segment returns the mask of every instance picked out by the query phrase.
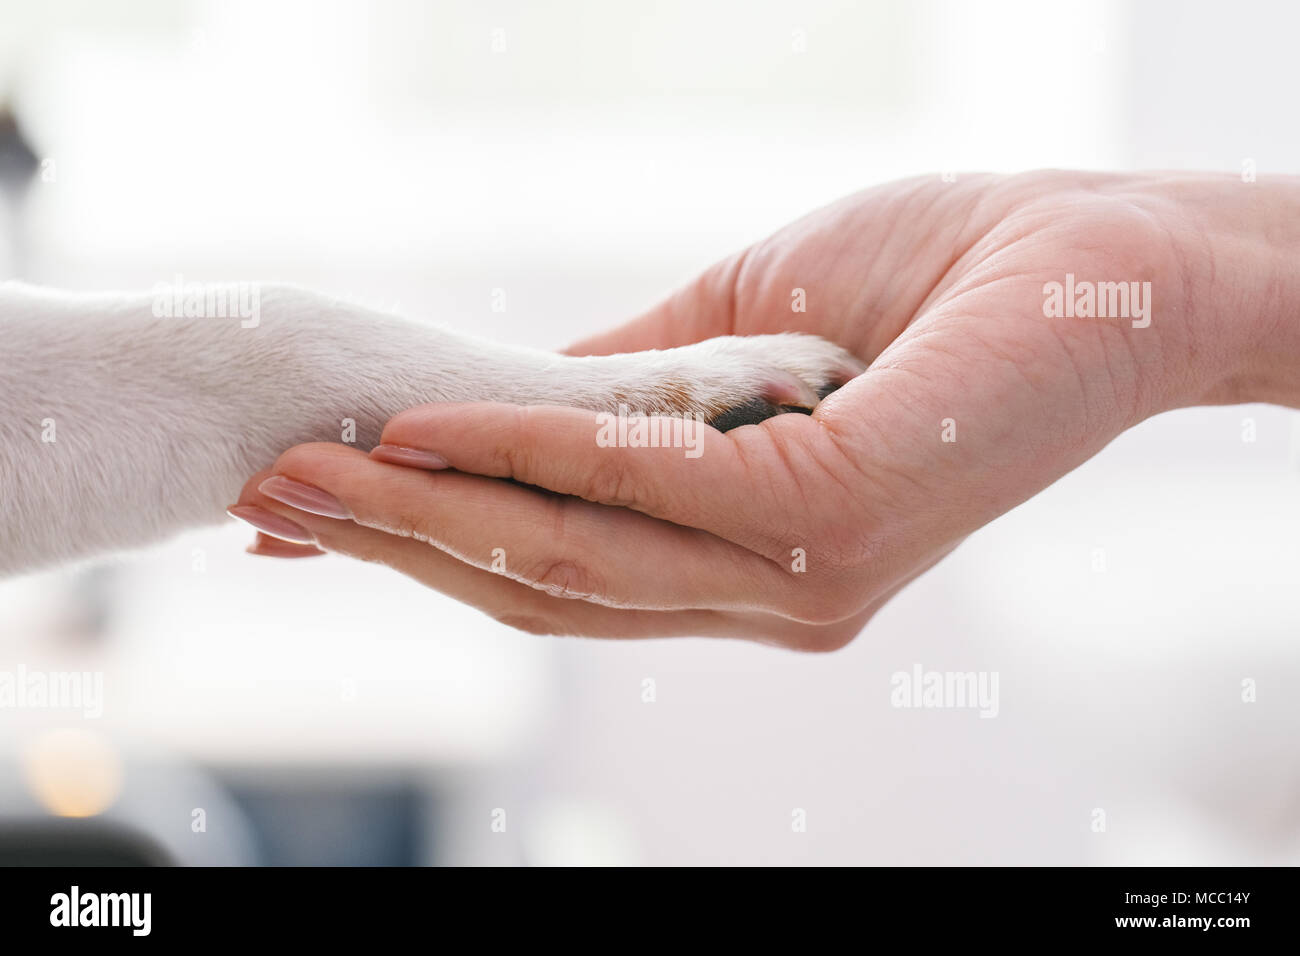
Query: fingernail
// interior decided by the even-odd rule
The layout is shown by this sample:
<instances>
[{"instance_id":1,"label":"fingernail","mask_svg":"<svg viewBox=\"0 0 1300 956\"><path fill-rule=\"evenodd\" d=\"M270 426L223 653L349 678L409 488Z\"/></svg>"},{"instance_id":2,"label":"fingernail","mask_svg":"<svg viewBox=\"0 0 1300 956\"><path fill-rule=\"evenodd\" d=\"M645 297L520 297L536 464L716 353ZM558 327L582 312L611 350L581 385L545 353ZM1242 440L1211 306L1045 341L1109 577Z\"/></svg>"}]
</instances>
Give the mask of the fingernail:
<instances>
[{"instance_id":1,"label":"fingernail","mask_svg":"<svg viewBox=\"0 0 1300 956\"><path fill-rule=\"evenodd\" d=\"M258 491L267 497L311 514L337 519L350 519L354 516L341 501L331 494L319 488L282 476L271 476L258 485Z\"/></svg>"},{"instance_id":2,"label":"fingernail","mask_svg":"<svg viewBox=\"0 0 1300 956\"><path fill-rule=\"evenodd\" d=\"M293 521L254 505L236 505L226 509L229 515L245 522L264 533L283 540L303 544L315 543L312 534Z\"/></svg>"},{"instance_id":3,"label":"fingernail","mask_svg":"<svg viewBox=\"0 0 1300 956\"><path fill-rule=\"evenodd\" d=\"M449 461L436 453L395 445L381 444L371 450L370 455L373 459L383 462L410 467L432 470L442 470L450 467Z\"/></svg>"},{"instance_id":4,"label":"fingernail","mask_svg":"<svg viewBox=\"0 0 1300 956\"><path fill-rule=\"evenodd\" d=\"M256 540L246 549L246 553L253 555L289 559L322 556L326 553L316 547L281 540L259 532L256 536Z\"/></svg>"}]
</instances>

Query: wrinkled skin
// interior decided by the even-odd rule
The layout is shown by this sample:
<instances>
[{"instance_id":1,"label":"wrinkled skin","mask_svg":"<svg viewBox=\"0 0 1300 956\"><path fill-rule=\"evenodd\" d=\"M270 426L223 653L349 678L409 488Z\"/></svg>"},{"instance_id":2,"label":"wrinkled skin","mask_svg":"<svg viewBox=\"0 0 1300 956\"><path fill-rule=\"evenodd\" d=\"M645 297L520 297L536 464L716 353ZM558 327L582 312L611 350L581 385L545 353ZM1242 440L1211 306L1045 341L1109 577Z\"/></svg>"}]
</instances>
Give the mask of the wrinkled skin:
<instances>
[{"instance_id":1,"label":"wrinkled skin","mask_svg":"<svg viewBox=\"0 0 1300 956\"><path fill-rule=\"evenodd\" d=\"M384 563L524 631L600 636L719 635L809 650L834 650L851 640L890 597L976 530L1081 464L1123 431L1155 413L1187 405L1255 401L1300 404L1300 300L1291 266L1300 260L1300 184L1290 178L1246 184L1233 177L1172 174L1137 176L1049 172L1010 177L911 180L875 188L813 213L721 264L638 320L580 344L573 352L606 353L675 346L718 335L805 331L831 338L871 366L823 402L812 416L787 415L706 438L702 456L688 460L678 448L598 448L594 416L574 409L429 404L391 420L383 442L439 453L455 471L404 469L339 445L299 445L249 482L239 499L293 520L324 549ZM1140 329L1124 318L1045 318L1044 285L1070 273L1081 280L1152 282L1152 322ZM268 474L283 475L335 495L356 520L316 516L271 500L256 489ZM318 553L260 535L253 551L285 557ZM807 312L791 311L794 289L805 289Z\"/></svg>"}]
</instances>

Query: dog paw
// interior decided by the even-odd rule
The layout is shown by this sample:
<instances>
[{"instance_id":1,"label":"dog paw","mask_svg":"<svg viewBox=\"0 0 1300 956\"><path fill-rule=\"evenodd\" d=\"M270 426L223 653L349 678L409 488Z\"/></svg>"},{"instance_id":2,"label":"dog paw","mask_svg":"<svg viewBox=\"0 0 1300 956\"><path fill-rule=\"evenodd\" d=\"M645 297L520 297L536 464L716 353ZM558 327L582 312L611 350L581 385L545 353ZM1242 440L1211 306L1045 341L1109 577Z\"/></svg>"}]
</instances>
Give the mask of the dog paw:
<instances>
[{"instance_id":1,"label":"dog paw","mask_svg":"<svg viewBox=\"0 0 1300 956\"><path fill-rule=\"evenodd\" d=\"M720 337L668 351L642 354L655 357L648 369L649 381L636 388L625 405L641 414L690 414L700 416L715 428L724 431L788 412L811 413L821 399L866 369L865 365L845 350L817 336L794 333L770 335Z\"/></svg>"}]
</instances>

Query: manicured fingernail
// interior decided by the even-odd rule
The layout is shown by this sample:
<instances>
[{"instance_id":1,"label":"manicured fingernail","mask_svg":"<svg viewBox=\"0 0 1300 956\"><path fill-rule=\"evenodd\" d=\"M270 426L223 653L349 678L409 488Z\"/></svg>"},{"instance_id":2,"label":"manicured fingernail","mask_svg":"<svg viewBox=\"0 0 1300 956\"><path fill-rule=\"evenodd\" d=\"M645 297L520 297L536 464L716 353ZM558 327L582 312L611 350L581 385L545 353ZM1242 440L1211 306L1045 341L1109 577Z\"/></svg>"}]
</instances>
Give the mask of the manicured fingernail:
<instances>
[{"instance_id":1,"label":"manicured fingernail","mask_svg":"<svg viewBox=\"0 0 1300 956\"><path fill-rule=\"evenodd\" d=\"M449 461L436 453L395 445L381 444L371 450L370 455L373 459L387 463L430 470L442 470L450 467Z\"/></svg>"},{"instance_id":2,"label":"manicured fingernail","mask_svg":"<svg viewBox=\"0 0 1300 956\"><path fill-rule=\"evenodd\" d=\"M314 546L294 543L275 538L259 532L253 544L246 548L246 552L253 555L289 559L322 556L325 552Z\"/></svg>"},{"instance_id":3,"label":"manicured fingernail","mask_svg":"<svg viewBox=\"0 0 1300 956\"><path fill-rule=\"evenodd\" d=\"M247 523L261 532L283 540L303 544L310 544L314 542L312 534L293 521L254 505L236 505L227 509L228 514Z\"/></svg>"},{"instance_id":4,"label":"manicured fingernail","mask_svg":"<svg viewBox=\"0 0 1300 956\"><path fill-rule=\"evenodd\" d=\"M311 514L337 519L350 519L354 516L341 501L331 494L316 487L281 476L271 476L258 485L258 491L267 497Z\"/></svg>"}]
</instances>

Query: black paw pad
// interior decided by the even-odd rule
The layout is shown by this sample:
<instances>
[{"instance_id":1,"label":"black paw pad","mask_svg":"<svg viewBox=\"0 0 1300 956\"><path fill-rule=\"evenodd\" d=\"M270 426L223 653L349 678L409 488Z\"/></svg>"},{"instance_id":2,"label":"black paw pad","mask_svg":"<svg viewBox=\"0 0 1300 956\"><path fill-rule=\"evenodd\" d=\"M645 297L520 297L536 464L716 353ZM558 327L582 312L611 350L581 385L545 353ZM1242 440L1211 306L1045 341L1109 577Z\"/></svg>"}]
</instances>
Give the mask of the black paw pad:
<instances>
[{"instance_id":1,"label":"black paw pad","mask_svg":"<svg viewBox=\"0 0 1300 956\"><path fill-rule=\"evenodd\" d=\"M744 425L755 424L780 414L791 412L811 414L811 409L801 407L777 405L761 399L756 399L720 413L708 423L715 428L724 432Z\"/></svg>"}]
</instances>

